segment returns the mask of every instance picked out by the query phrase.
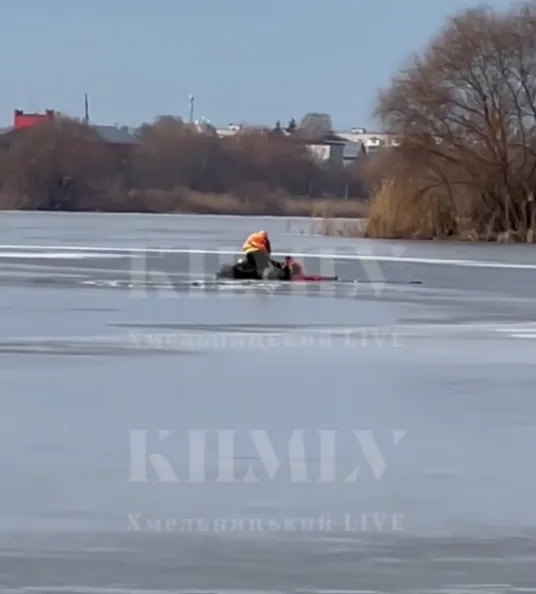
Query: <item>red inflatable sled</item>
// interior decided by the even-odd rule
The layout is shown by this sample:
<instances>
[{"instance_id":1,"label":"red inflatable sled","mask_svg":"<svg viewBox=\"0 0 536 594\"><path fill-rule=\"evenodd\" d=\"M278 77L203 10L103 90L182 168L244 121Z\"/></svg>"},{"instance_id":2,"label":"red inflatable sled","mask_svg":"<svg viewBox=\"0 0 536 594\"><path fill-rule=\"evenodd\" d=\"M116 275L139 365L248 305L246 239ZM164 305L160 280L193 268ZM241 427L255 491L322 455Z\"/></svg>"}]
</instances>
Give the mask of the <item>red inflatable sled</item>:
<instances>
[{"instance_id":1,"label":"red inflatable sled","mask_svg":"<svg viewBox=\"0 0 536 594\"><path fill-rule=\"evenodd\" d=\"M291 271L291 281L296 282L314 282L331 281L331 282L339 280L337 276L311 275L307 275L302 265L297 262L291 257L287 256L285 259L284 263Z\"/></svg>"}]
</instances>

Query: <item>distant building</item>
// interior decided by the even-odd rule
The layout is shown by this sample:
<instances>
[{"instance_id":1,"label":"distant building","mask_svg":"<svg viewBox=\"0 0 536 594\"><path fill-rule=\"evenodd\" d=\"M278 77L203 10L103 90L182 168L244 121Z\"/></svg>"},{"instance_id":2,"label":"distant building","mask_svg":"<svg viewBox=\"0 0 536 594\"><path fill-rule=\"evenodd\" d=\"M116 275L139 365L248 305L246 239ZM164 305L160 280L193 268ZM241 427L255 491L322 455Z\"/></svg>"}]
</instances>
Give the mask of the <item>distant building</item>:
<instances>
[{"instance_id":1,"label":"distant building","mask_svg":"<svg viewBox=\"0 0 536 594\"><path fill-rule=\"evenodd\" d=\"M344 153L346 142L344 139L333 133L328 133L317 139L307 141L307 148L315 159L321 162L329 162L335 164L344 165Z\"/></svg>"},{"instance_id":2,"label":"distant building","mask_svg":"<svg viewBox=\"0 0 536 594\"><path fill-rule=\"evenodd\" d=\"M222 137L233 136L240 132L244 127L245 126L241 125L230 123L227 128L220 128L216 129L216 132L219 137Z\"/></svg>"},{"instance_id":3,"label":"distant building","mask_svg":"<svg viewBox=\"0 0 536 594\"><path fill-rule=\"evenodd\" d=\"M229 123L227 128L221 128L215 129L217 135L221 138L223 138L237 135L238 134L246 132L262 132L270 130L270 128L266 126L260 125L252 125L244 123L241 124Z\"/></svg>"},{"instance_id":4,"label":"distant building","mask_svg":"<svg viewBox=\"0 0 536 594\"><path fill-rule=\"evenodd\" d=\"M366 149L362 141L357 142L347 141L344 147L343 160L345 167L354 163L362 156L366 153Z\"/></svg>"},{"instance_id":5,"label":"distant building","mask_svg":"<svg viewBox=\"0 0 536 594\"><path fill-rule=\"evenodd\" d=\"M89 125L95 131L99 138L108 144L119 146L133 146L139 144L139 139L135 133L127 127L100 125Z\"/></svg>"},{"instance_id":6,"label":"distant building","mask_svg":"<svg viewBox=\"0 0 536 594\"><path fill-rule=\"evenodd\" d=\"M31 127L39 123L53 120L55 116L55 112L52 110L46 110L44 114L34 113L25 113L21 110L14 110L13 127L14 130L19 130L24 128Z\"/></svg>"},{"instance_id":7,"label":"distant building","mask_svg":"<svg viewBox=\"0 0 536 594\"><path fill-rule=\"evenodd\" d=\"M362 143L364 148L367 153L372 153L384 148L389 148L398 144L397 139L391 135L383 133L372 132L368 131L364 128L352 128L348 131L344 131L338 132L338 135L350 142Z\"/></svg>"}]
</instances>

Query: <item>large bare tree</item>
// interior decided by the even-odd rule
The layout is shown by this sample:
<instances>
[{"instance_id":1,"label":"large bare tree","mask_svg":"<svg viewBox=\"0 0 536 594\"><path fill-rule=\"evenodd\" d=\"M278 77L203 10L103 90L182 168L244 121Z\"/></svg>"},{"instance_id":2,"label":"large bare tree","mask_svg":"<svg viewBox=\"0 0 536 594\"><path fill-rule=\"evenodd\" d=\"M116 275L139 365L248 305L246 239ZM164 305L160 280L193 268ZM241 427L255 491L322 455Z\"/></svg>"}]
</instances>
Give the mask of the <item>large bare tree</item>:
<instances>
[{"instance_id":1,"label":"large bare tree","mask_svg":"<svg viewBox=\"0 0 536 594\"><path fill-rule=\"evenodd\" d=\"M386 131L399 137L402 143L388 158L390 176L397 177L398 197L403 177L411 184L410 198L417 212L431 208L436 212L440 202L442 217L437 226L438 233L459 232L461 225L472 225L477 234L497 234L504 231L525 232L534 225L531 216L532 195L536 188L536 3L532 2L500 14L484 7L468 10L449 18L440 34L432 40L424 53L413 58L410 63L395 76L390 87L381 92L377 111Z\"/></svg>"}]
</instances>

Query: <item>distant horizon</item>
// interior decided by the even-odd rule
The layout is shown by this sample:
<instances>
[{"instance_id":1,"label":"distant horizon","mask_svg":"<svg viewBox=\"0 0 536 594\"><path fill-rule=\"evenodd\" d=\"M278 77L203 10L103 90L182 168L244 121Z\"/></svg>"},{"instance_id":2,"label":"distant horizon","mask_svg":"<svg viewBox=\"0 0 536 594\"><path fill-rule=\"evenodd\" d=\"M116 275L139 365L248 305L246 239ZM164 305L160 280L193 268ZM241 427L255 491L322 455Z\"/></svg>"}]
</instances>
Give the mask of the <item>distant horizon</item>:
<instances>
[{"instance_id":1,"label":"distant horizon","mask_svg":"<svg viewBox=\"0 0 536 594\"><path fill-rule=\"evenodd\" d=\"M11 110L11 116L9 123L3 124L0 119L0 129L10 128L13 124L13 118L15 110L20 110L27 115L35 114L42 115L48 110L52 110L56 114L60 114L75 119L84 119L84 110L79 114L72 114L57 110L50 106L39 109L28 110L17 106ZM160 117L172 117L181 118L185 123L189 123L189 114L185 115L177 114L157 114L151 120L138 123L137 125L131 125L121 122L105 123L95 120L91 115L91 105L89 111L90 123L96 125L126 127L130 129L136 129L145 124L150 124ZM219 125L207 119L207 123L219 130L228 129L232 125L241 125L253 127L275 127L278 120L282 127L286 126L293 116L288 118L276 120L272 123L264 122L251 122L241 121L229 122L224 125ZM333 123L333 131L349 131L354 128L358 128L365 129L365 133L376 133L381 134L380 130L360 125L354 125L347 127L337 126L332 114L327 114L332 117ZM293 117L298 125L303 117L308 113L314 112L306 112L299 117ZM201 123L201 118L194 118L194 123ZM89 103L92 101L89 96Z\"/></svg>"}]
</instances>

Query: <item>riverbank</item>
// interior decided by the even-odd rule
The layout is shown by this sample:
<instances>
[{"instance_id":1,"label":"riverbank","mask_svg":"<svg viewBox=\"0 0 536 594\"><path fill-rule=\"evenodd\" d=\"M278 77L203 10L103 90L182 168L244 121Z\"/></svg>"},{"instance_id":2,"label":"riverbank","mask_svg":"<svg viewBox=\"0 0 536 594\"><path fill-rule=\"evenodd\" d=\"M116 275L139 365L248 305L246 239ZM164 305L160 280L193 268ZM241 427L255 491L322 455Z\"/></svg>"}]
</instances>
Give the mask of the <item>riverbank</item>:
<instances>
[{"instance_id":1,"label":"riverbank","mask_svg":"<svg viewBox=\"0 0 536 594\"><path fill-rule=\"evenodd\" d=\"M335 198L321 199L282 197L276 195L267 197L241 197L231 194L217 194L194 192L186 189L169 192L159 191L132 191L125 195L94 195L77 203L76 208L60 209L49 209L35 208L33 204L27 204L22 200L0 200L0 211L85 212L114 213L169 214L252 216L312 217L324 219L363 218L368 215L369 202L353 198L348 200Z\"/></svg>"},{"instance_id":2,"label":"riverbank","mask_svg":"<svg viewBox=\"0 0 536 594\"><path fill-rule=\"evenodd\" d=\"M222 139L216 136L197 132L180 122L166 120L143 126L132 145L120 150L94 137L94 132L75 121L63 120L34 127L6 139L0 155L0 209L50 211L171 213L294 216L363 216L363 205L369 193L358 164L347 167L331 164L321 164L312 157L304 140L270 133L249 133Z\"/></svg>"},{"instance_id":3,"label":"riverbank","mask_svg":"<svg viewBox=\"0 0 536 594\"><path fill-rule=\"evenodd\" d=\"M278 198L266 201L239 198L233 195L219 195L190 192L181 199L178 207L169 211L187 214L196 214L262 216L303 217L318 217L324 219L332 218L336 219L347 218L363 218L368 215L369 203L365 201L336 199Z\"/></svg>"}]
</instances>

